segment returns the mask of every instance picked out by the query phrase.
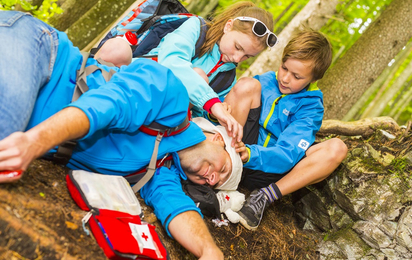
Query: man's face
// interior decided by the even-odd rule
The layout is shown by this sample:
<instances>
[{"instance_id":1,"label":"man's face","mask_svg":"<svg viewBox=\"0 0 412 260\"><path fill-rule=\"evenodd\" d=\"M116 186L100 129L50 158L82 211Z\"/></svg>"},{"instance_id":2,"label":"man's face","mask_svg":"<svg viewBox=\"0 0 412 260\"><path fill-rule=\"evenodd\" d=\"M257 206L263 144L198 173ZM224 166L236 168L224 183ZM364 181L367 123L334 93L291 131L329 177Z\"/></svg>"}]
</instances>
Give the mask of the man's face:
<instances>
[{"instance_id":1,"label":"man's face","mask_svg":"<svg viewBox=\"0 0 412 260\"><path fill-rule=\"evenodd\" d=\"M230 176L232 169L232 165L230 156L224 148L225 146L222 137L218 134L205 134L207 139L188 153L179 153L182 168L189 180L195 183L203 185L206 184L215 187L217 187L224 183Z\"/></svg>"},{"instance_id":2,"label":"man's face","mask_svg":"<svg viewBox=\"0 0 412 260\"><path fill-rule=\"evenodd\" d=\"M316 82L313 79L312 73L313 61L303 61L289 58L285 62L280 65L277 76L279 84L279 88L282 94L287 94L298 93L303 89L310 83Z\"/></svg>"}]
</instances>

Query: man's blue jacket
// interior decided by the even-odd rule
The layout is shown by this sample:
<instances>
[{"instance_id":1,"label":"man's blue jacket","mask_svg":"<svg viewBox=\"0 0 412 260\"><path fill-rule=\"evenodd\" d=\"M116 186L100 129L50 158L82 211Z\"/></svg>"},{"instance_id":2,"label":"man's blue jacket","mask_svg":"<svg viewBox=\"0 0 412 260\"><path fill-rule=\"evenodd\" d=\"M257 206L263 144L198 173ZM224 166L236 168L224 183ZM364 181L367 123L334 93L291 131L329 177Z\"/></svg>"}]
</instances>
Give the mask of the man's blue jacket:
<instances>
[{"instance_id":1,"label":"man's blue jacket","mask_svg":"<svg viewBox=\"0 0 412 260\"><path fill-rule=\"evenodd\" d=\"M247 149L249 153L249 161L243 167L270 173L282 174L288 171L302 159L306 151L315 140L315 135L321 126L324 112L323 101L323 93L315 86L310 86L297 93L285 95L280 92L279 85L275 72L268 72L254 77L261 82L262 90L262 99L261 112L259 122L259 134L258 143L254 145L247 145Z\"/></svg>"},{"instance_id":2,"label":"man's blue jacket","mask_svg":"<svg viewBox=\"0 0 412 260\"><path fill-rule=\"evenodd\" d=\"M186 118L189 102L188 94L182 82L168 69L151 60L139 59L128 66L123 66L119 68L108 67L98 64L95 59L88 58L87 65L96 65L105 70L113 69L117 71L107 84L99 70L88 76L86 81L90 89L76 101L71 103L76 80L76 71L81 67L82 57L77 47L73 47L66 34L59 32L59 46L52 74L49 82L41 88L27 129L31 128L40 123L67 106L79 108L86 114L90 122L90 129L86 136L80 139L67 166L73 169L81 169L105 174L122 175L133 173L147 166L151 157L156 137L145 134L138 129L143 125L148 125L154 121L168 127L178 126ZM200 212L191 199L184 194L181 187L180 178L187 179L178 162L177 151L190 147L205 140L205 136L197 125L191 123L190 127L181 133L173 136L163 138L159 147L158 159L162 158L168 153L172 153L176 164L169 169L164 167L157 170L154 177L141 189L141 195L147 204L154 207L155 213L167 230L169 222L177 215L190 210ZM56 152L54 148L50 153Z\"/></svg>"}]
</instances>

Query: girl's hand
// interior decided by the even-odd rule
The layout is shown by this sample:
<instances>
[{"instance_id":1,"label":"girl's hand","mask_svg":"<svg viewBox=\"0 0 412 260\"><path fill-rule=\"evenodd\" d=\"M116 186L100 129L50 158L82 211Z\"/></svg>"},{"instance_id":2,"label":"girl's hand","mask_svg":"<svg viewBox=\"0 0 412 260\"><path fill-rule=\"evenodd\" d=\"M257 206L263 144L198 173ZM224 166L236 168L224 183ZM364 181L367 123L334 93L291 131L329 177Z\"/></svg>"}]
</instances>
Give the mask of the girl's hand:
<instances>
[{"instance_id":1,"label":"girl's hand","mask_svg":"<svg viewBox=\"0 0 412 260\"><path fill-rule=\"evenodd\" d=\"M231 107L228 103L224 102L222 102L222 105L225 110L230 114L231 114Z\"/></svg>"},{"instance_id":2,"label":"girl's hand","mask_svg":"<svg viewBox=\"0 0 412 260\"><path fill-rule=\"evenodd\" d=\"M242 142L236 142L235 144L235 148L236 152L240 154L241 159L243 163L247 162L249 159L249 154L244 143Z\"/></svg>"},{"instance_id":3,"label":"girl's hand","mask_svg":"<svg viewBox=\"0 0 412 260\"><path fill-rule=\"evenodd\" d=\"M223 106L222 103L215 103L211 108L212 115L218 120L221 125L225 127L229 136L233 137L232 144L233 148L235 146L235 142L241 142L243 135L243 128L234 118L228 111L229 110Z\"/></svg>"}]
</instances>

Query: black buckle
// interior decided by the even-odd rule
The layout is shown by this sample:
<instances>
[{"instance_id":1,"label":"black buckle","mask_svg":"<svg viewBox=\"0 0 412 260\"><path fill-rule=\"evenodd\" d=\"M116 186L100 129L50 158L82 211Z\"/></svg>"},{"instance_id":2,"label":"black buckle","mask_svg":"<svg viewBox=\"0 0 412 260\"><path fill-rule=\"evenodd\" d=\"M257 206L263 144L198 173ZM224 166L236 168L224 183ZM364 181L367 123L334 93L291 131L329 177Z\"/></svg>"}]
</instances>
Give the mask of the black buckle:
<instances>
[{"instance_id":1,"label":"black buckle","mask_svg":"<svg viewBox=\"0 0 412 260\"><path fill-rule=\"evenodd\" d=\"M77 142L75 141L67 141L58 146L57 151L53 156L53 161L60 164L66 165L69 161L72 155L73 151L77 144Z\"/></svg>"}]
</instances>

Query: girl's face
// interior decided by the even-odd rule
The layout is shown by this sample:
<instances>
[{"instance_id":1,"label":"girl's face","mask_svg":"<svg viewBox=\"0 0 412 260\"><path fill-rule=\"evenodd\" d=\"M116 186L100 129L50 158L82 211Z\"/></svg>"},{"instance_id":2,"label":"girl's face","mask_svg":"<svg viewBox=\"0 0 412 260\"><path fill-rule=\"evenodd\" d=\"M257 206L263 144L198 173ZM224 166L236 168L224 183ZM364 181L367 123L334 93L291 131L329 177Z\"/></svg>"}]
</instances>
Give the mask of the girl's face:
<instances>
[{"instance_id":1,"label":"girl's face","mask_svg":"<svg viewBox=\"0 0 412 260\"><path fill-rule=\"evenodd\" d=\"M219 43L219 49L222 55L222 61L227 62L238 63L247 59L255 56L259 54L266 46L262 46L256 36L251 36L246 34L239 31L233 30L233 21L231 18L226 24L224 28L224 33Z\"/></svg>"},{"instance_id":2,"label":"girl's face","mask_svg":"<svg viewBox=\"0 0 412 260\"><path fill-rule=\"evenodd\" d=\"M312 74L313 61L304 61L290 58L280 65L277 76L279 85L279 89L282 94L290 94L299 92L303 89L310 83L314 82Z\"/></svg>"}]
</instances>

